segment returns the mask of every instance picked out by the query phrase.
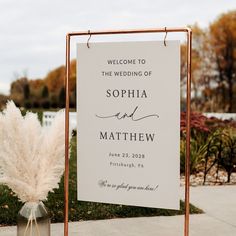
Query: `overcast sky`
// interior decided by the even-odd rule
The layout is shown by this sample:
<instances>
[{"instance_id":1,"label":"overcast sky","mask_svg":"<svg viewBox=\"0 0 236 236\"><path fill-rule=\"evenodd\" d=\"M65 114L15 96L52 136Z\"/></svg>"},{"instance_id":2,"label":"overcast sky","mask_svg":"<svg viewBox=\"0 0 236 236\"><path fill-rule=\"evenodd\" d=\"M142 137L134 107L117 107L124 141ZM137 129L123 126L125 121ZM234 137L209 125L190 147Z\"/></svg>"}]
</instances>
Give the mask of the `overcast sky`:
<instances>
[{"instance_id":1,"label":"overcast sky","mask_svg":"<svg viewBox=\"0 0 236 236\"><path fill-rule=\"evenodd\" d=\"M0 0L0 93L8 93L10 84L17 76L27 75L31 79L44 77L50 70L65 63L65 36L67 32L84 30L119 29L165 27L179 27L188 25L196 22L202 27L207 27L209 23L215 20L221 13L236 9L236 0L145 0L66 0ZM110 40L121 40L116 36L109 37L93 36L91 41ZM127 37L122 37L122 40L134 40L138 39L134 35ZM86 42L87 38L77 38L78 42ZM72 56L75 56L74 47L72 47ZM152 39L157 36L146 36ZM73 45L77 42L72 41Z\"/></svg>"}]
</instances>

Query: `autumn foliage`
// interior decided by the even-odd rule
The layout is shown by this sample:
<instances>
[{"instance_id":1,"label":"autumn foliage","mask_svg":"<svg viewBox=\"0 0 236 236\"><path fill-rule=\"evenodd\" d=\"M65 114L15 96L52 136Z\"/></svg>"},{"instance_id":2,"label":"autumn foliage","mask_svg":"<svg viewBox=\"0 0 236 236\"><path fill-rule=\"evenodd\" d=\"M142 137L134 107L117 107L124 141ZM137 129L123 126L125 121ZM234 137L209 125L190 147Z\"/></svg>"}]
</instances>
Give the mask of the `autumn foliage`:
<instances>
[{"instance_id":1,"label":"autumn foliage","mask_svg":"<svg viewBox=\"0 0 236 236\"><path fill-rule=\"evenodd\" d=\"M192 109L203 112L236 112L236 99L235 95L236 89L236 11L234 10L219 16L214 22L210 24L208 28L202 29L196 24L191 27L193 31L192 58ZM186 53L186 45L182 45L181 51L183 56L181 58L181 82L182 86L186 86L186 57L184 56Z\"/></svg>"},{"instance_id":2,"label":"autumn foliage","mask_svg":"<svg viewBox=\"0 0 236 236\"><path fill-rule=\"evenodd\" d=\"M236 22L236 10L235 10L221 15L206 28L200 28L197 24L190 26L193 32L192 53L192 100L191 102L192 110L200 112L236 112ZM37 107L47 108L51 107L55 108L64 106L65 96L65 88L64 84L65 72L65 66L59 66L47 74L45 78L32 80L24 76L18 79L11 84L10 98L14 100L19 106L25 106L26 108ZM187 75L186 50L186 43L181 44L181 97L182 111L186 110L186 79ZM71 71L70 86L70 106L75 108L76 98L76 61L72 60L70 67ZM6 96L1 98L6 101Z\"/></svg>"},{"instance_id":3,"label":"autumn foliage","mask_svg":"<svg viewBox=\"0 0 236 236\"><path fill-rule=\"evenodd\" d=\"M192 129L196 129L197 131L202 132L208 133L210 130L207 124L208 118L200 113L199 113L193 112L195 113L191 113L191 117L190 124ZM184 133L186 132L186 112L182 112L181 115L181 132Z\"/></svg>"},{"instance_id":4,"label":"autumn foliage","mask_svg":"<svg viewBox=\"0 0 236 236\"><path fill-rule=\"evenodd\" d=\"M54 108L61 107L65 107L65 88L64 84L65 76L65 66L61 66L53 70L48 73L44 79L29 80L28 78L24 77L18 79L11 84L11 92L10 96L15 102L19 106L23 106L27 108L33 108L31 107L37 108L41 107L44 108L48 108L52 107ZM71 71L70 86L70 95L71 107L75 107L76 87L75 82L76 84L76 60L72 60L70 67Z\"/></svg>"}]
</instances>

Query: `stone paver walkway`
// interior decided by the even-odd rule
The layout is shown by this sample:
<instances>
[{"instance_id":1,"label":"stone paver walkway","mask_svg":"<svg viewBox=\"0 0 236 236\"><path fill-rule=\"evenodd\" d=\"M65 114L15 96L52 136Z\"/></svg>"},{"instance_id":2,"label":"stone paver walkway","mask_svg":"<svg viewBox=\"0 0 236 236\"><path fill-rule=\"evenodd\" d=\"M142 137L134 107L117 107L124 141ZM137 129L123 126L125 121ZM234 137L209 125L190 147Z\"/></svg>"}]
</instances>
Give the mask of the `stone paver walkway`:
<instances>
[{"instance_id":1,"label":"stone paver walkway","mask_svg":"<svg viewBox=\"0 0 236 236\"><path fill-rule=\"evenodd\" d=\"M191 202L205 211L205 214L197 215L192 215L190 218L190 236L236 236L236 186L211 186L206 187L195 187L191 188ZM174 216L172 217L147 217L123 219L101 220L97 221L75 222L69 224L69 235L72 236L138 236L183 236L183 232L184 216ZM16 236L16 227L2 227L0 230L0 236ZM52 224L52 236L63 236L63 224ZM184 194L182 188L182 196Z\"/></svg>"}]
</instances>

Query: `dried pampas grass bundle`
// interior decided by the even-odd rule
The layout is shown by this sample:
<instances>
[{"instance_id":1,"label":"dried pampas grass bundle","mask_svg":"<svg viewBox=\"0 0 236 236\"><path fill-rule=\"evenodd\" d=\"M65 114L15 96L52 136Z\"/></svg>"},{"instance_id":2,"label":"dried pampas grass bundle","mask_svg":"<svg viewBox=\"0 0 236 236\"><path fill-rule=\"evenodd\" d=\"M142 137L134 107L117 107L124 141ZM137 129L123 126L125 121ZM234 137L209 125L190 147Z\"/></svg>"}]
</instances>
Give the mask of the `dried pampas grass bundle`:
<instances>
[{"instance_id":1,"label":"dried pampas grass bundle","mask_svg":"<svg viewBox=\"0 0 236 236\"><path fill-rule=\"evenodd\" d=\"M41 125L36 114L29 112L23 117L19 109L15 106L14 102L9 101L3 113L0 113L0 183L4 184L11 188L17 195L22 202L35 202L44 200L47 198L48 192L57 187L64 170L64 157L65 153L64 138L65 131L64 126L64 112L59 110L51 127L45 129Z\"/></svg>"}]
</instances>

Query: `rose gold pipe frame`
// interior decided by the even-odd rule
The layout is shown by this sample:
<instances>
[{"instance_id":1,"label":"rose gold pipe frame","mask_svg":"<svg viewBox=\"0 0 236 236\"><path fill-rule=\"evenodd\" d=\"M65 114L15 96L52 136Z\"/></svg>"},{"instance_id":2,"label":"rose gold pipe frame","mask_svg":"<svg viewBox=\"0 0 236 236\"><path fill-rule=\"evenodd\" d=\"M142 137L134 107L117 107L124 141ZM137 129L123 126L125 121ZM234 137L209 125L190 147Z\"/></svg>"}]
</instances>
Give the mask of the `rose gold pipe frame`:
<instances>
[{"instance_id":1,"label":"rose gold pipe frame","mask_svg":"<svg viewBox=\"0 0 236 236\"><path fill-rule=\"evenodd\" d=\"M65 82L66 98L65 121L65 166L64 189L64 236L68 236L68 218L69 204L68 200L69 186L69 93L70 89L69 85L70 73L70 41L71 37L78 36L83 36L87 35L89 36L94 35L127 34L150 33L161 33L178 32L182 32L187 34L187 96L186 100L187 105L186 128L186 147L185 174L185 211L184 232L184 236L189 236L189 212L190 182L190 157L190 129L191 103L191 70L192 30L189 28L168 28L163 28L142 29L120 30L98 31L91 31L71 32L66 35L66 71Z\"/></svg>"}]
</instances>

